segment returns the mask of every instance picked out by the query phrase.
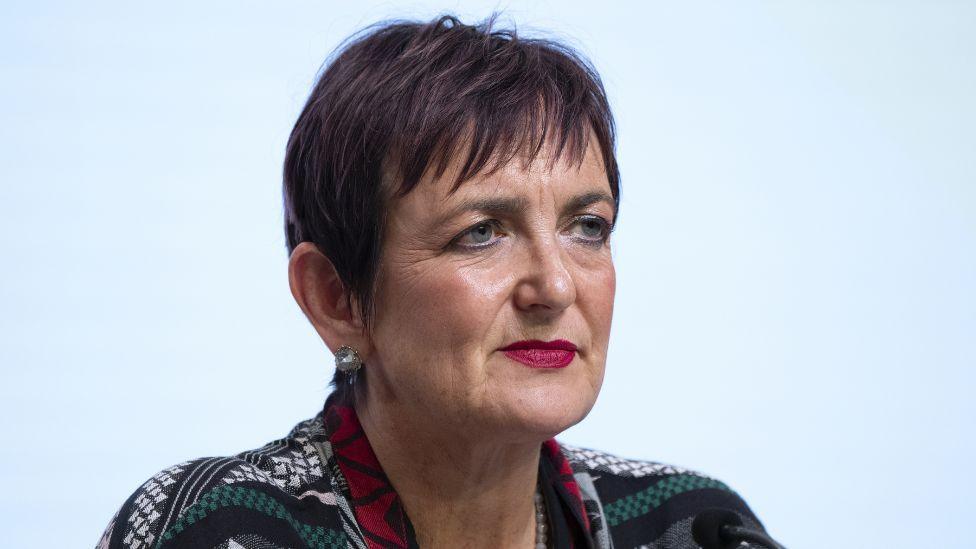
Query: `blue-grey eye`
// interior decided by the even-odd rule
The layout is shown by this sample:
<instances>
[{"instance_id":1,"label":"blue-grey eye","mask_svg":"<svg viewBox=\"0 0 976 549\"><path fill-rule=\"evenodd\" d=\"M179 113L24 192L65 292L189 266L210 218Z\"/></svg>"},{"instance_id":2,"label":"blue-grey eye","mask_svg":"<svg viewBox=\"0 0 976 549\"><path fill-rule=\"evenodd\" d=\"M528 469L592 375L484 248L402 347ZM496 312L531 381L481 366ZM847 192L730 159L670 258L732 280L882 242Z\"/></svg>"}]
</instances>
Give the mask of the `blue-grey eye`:
<instances>
[{"instance_id":1,"label":"blue-grey eye","mask_svg":"<svg viewBox=\"0 0 976 549\"><path fill-rule=\"evenodd\" d=\"M601 218L593 216L586 217L578 217L573 225L579 228L574 230L586 240L597 241L602 241L607 237L609 232L607 223Z\"/></svg>"},{"instance_id":2,"label":"blue-grey eye","mask_svg":"<svg viewBox=\"0 0 976 549\"><path fill-rule=\"evenodd\" d=\"M580 220L580 225L583 235L592 238L598 238L602 237L604 229L604 224L594 218L585 218Z\"/></svg>"},{"instance_id":3,"label":"blue-grey eye","mask_svg":"<svg viewBox=\"0 0 976 549\"><path fill-rule=\"evenodd\" d=\"M476 244L482 244L490 241L494 231L494 229L492 225L488 223L482 223L471 229L468 233L471 237L472 242Z\"/></svg>"},{"instance_id":4,"label":"blue-grey eye","mask_svg":"<svg viewBox=\"0 0 976 549\"><path fill-rule=\"evenodd\" d=\"M501 227L499 222L495 220L486 220L468 228L455 237L451 242L449 246L456 249L463 249L470 250L487 248L500 241L501 237L505 234Z\"/></svg>"}]
</instances>

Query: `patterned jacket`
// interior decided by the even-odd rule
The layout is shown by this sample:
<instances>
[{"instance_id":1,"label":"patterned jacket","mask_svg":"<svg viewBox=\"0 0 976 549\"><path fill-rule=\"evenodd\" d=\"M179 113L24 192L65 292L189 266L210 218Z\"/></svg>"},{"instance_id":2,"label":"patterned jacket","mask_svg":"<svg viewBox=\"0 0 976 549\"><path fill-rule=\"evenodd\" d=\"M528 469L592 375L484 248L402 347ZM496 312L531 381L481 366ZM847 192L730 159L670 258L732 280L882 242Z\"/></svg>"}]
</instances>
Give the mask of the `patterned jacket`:
<instances>
[{"instance_id":1,"label":"patterned jacket","mask_svg":"<svg viewBox=\"0 0 976 549\"><path fill-rule=\"evenodd\" d=\"M286 437L234 456L201 458L177 464L155 474L131 494L111 520L97 545L97 549L195 547L232 549L417 547L412 526L370 447L352 408L333 405L330 397L321 413L296 425ZM763 529L745 502L724 483L693 471L655 462L630 460L549 440L542 447L539 460L550 472L586 547L628 549L637 547L659 549L698 548L691 536L691 523L698 512L710 507L735 511L749 527Z\"/></svg>"}]
</instances>

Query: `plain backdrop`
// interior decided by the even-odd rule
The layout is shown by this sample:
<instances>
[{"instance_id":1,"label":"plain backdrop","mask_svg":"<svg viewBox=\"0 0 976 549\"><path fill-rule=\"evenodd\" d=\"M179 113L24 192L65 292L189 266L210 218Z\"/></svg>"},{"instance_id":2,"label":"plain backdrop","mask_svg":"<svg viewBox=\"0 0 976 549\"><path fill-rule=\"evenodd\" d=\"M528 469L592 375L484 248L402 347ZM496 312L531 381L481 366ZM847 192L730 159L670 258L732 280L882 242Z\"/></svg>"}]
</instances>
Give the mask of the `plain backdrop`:
<instances>
[{"instance_id":1,"label":"plain backdrop","mask_svg":"<svg viewBox=\"0 0 976 549\"><path fill-rule=\"evenodd\" d=\"M4 2L0 7L0 430L0 547L92 547L123 500L156 470L193 457L229 454L263 445L320 410L333 369L332 357L293 301L287 286L280 175L286 139L324 59L344 38L367 24L393 17L429 19L446 10L474 22L496 10L525 34L562 38L589 57L603 76L618 123L623 206L613 244L619 285L606 378L598 403L586 420L558 437L566 442L695 468L726 481L746 499L774 536L792 548L972 547L976 338L976 6L971 2L592 2L547 0L532 2Z\"/></svg>"}]
</instances>

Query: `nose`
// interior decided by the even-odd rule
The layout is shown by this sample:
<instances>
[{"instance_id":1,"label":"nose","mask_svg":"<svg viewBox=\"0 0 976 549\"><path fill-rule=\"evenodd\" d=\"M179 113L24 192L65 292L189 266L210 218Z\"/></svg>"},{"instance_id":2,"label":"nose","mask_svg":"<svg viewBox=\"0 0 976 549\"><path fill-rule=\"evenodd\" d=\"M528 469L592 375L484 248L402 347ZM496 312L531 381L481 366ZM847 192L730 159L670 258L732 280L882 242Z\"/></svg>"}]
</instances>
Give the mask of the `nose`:
<instances>
[{"instance_id":1,"label":"nose","mask_svg":"<svg viewBox=\"0 0 976 549\"><path fill-rule=\"evenodd\" d=\"M524 255L524 264L520 270L522 274L515 290L515 301L518 308L527 312L552 314L560 312L576 301L576 288L574 280L563 258L563 252L557 236L533 242L528 253Z\"/></svg>"}]
</instances>

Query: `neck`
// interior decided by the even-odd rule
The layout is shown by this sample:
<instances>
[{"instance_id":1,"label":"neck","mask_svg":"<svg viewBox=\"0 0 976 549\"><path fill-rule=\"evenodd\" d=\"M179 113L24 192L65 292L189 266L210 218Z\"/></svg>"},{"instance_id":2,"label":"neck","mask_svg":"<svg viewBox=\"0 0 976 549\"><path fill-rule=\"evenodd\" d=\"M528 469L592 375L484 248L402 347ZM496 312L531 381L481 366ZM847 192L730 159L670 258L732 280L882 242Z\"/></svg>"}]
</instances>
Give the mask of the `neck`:
<instances>
[{"instance_id":1,"label":"neck","mask_svg":"<svg viewBox=\"0 0 976 549\"><path fill-rule=\"evenodd\" d=\"M372 403L364 399L357 403L356 409L361 425L378 460L397 493L412 524L420 547L534 547L536 529L534 496L538 473L541 441L501 441L484 433L460 432L444 427L450 423L415 418L392 402Z\"/></svg>"}]
</instances>

